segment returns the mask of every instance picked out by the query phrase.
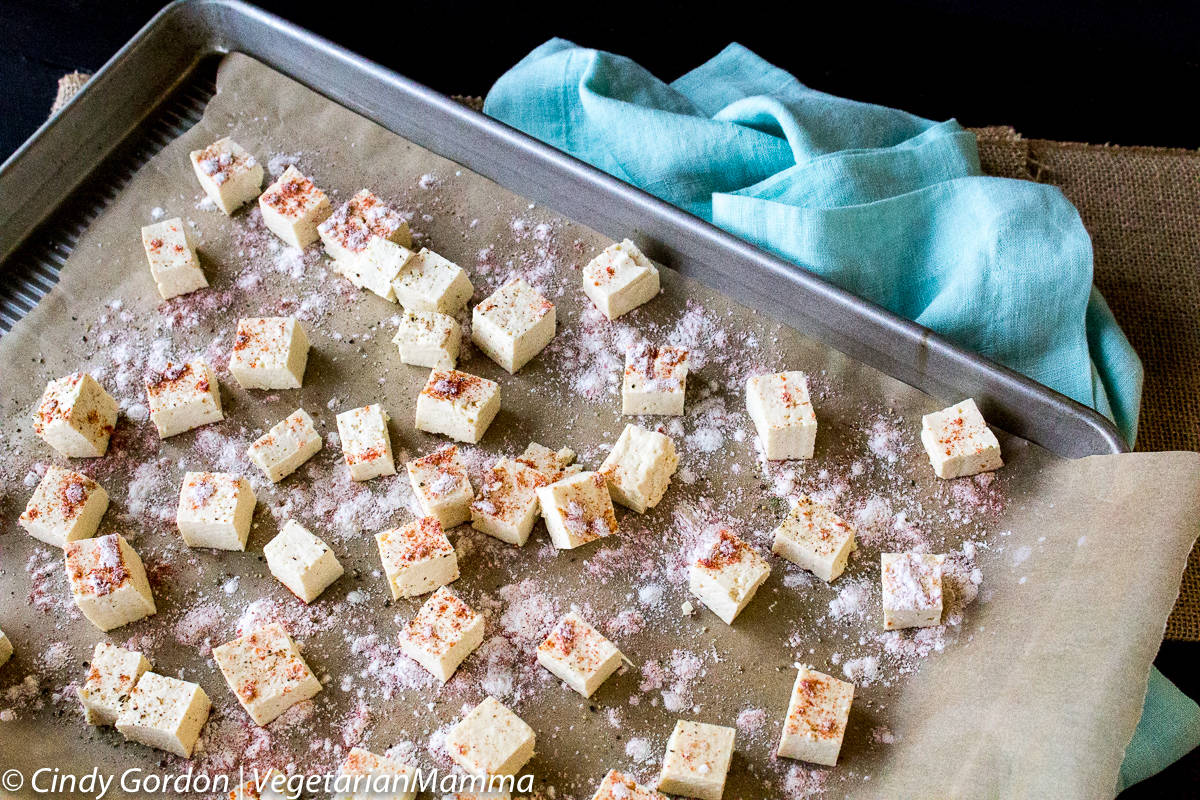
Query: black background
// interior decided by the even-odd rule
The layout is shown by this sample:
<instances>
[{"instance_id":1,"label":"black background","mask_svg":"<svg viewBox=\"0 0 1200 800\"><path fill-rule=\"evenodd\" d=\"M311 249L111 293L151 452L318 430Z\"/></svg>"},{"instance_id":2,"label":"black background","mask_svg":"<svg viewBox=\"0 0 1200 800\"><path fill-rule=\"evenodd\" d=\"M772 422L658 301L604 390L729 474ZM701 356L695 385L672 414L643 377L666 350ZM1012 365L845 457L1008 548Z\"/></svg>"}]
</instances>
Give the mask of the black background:
<instances>
[{"instance_id":1,"label":"black background","mask_svg":"<svg viewBox=\"0 0 1200 800\"><path fill-rule=\"evenodd\" d=\"M765 3L742 0L723 4L630 2L623 0L500 3L409 0L384 4L263 0L259 4L350 49L447 94L483 95L498 76L535 46L553 35L632 57L663 79L673 79L719 51L728 41L739 41L816 89L904 109L932 119L956 118L965 125L1009 124L1027 137L1131 145L1200 148L1200 15L1194 2L994 0L985 4L937 0L897 0L893 2ZM85 2L62 0L0 0L0 158L5 158L44 121L54 97L57 77L70 70L95 71L160 8L159 1ZM1195 796L1200 781L1200 753L1195 752L1167 772L1124 793L1122 799ZM1200 644L1165 642L1155 663L1190 696L1200 698Z\"/></svg>"}]
</instances>

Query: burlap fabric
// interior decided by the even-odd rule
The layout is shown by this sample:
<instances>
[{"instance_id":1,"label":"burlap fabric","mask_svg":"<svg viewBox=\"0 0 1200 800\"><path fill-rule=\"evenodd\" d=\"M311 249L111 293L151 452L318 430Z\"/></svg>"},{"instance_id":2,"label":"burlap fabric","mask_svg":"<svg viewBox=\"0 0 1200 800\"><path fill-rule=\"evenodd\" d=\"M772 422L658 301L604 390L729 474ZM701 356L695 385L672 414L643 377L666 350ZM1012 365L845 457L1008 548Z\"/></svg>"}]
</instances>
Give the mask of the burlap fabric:
<instances>
[{"instance_id":1,"label":"burlap fabric","mask_svg":"<svg viewBox=\"0 0 1200 800\"><path fill-rule=\"evenodd\" d=\"M1023 138L1010 127L975 128L983 170L992 175L1052 183L1060 187L1078 209L1094 244L1096 282L1145 364L1146 374L1137 450L1200 450L1200 152L1157 148L1100 146ZM1192 551L1175 609L1168 620L1165 638L1186 641L1200 641L1200 544ZM60 79L56 110L83 85L88 76L76 72ZM482 98L455 96L456 100L480 111Z\"/></svg>"},{"instance_id":2,"label":"burlap fabric","mask_svg":"<svg viewBox=\"0 0 1200 800\"><path fill-rule=\"evenodd\" d=\"M1154 148L1099 146L1022 138L1010 128L976 128L982 165L990 174L1048 182L1060 187L1078 209L1094 243L1095 280L1144 363L1146 372L1137 450L1200 450L1200 152ZM1166 633L1168 639L1200 641L1200 545L1192 553Z\"/></svg>"}]
</instances>

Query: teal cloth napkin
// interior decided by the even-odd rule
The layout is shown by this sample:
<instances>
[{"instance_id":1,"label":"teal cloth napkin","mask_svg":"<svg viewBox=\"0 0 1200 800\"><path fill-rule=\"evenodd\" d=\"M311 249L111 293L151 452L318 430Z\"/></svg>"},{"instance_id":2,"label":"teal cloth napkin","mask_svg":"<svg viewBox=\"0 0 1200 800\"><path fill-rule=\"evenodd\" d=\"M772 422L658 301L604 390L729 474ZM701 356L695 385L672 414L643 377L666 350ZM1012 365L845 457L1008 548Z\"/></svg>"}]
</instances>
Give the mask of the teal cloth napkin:
<instances>
[{"instance_id":1,"label":"teal cloth napkin","mask_svg":"<svg viewBox=\"0 0 1200 800\"><path fill-rule=\"evenodd\" d=\"M975 137L954 121L934 122L901 111L818 93L736 43L673 83L662 82L630 59L555 39L534 50L495 83L485 102L484 112L883 306L1045 384L1113 419L1128 441L1135 441L1142 382L1140 361L1092 281L1092 244L1075 208L1055 186L983 176ZM1142 720L1125 756L1120 789L1159 771L1200 742L1200 708L1156 671L1152 672Z\"/></svg>"}]
</instances>

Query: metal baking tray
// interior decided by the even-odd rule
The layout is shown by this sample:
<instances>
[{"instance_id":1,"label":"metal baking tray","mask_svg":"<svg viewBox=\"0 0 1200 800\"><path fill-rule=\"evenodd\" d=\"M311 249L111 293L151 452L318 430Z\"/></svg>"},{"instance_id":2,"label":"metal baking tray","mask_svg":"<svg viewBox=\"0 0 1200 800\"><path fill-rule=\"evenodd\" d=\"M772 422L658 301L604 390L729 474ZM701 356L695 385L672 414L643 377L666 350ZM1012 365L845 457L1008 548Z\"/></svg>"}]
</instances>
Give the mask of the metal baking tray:
<instances>
[{"instance_id":1,"label":"metal baking tray","mask_svg":"<svg viewBox=\"0 0 1200 800\"><path fill-rule=\"evenodd\" d=\"M1112 423L1096 412L1017 373L959 347L927 329L884 310L601 171L265 11L236 0L182 0L164 8L87 83L86 87L0 166L0 334L8 330L49 291L78 236L132 174L159 149L198 120L214 91L215 56L241 51L407 139L612 238L632 237L652 258L922 391L947 401L974 396L990 423L1067 458L1128 450Z\"/></svg>"}]
</instances>

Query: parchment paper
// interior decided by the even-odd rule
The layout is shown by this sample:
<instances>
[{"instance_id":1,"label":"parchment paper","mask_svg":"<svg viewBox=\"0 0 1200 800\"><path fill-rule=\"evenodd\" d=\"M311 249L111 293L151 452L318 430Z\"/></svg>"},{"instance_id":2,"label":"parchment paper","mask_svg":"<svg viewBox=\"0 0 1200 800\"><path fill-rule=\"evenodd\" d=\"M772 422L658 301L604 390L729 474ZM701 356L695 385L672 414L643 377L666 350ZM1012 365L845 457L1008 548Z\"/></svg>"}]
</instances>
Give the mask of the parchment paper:
<instances>
[{"instance_id":1,"label":"parchment paper","mask_svg":"<svg viewBox=\"0 0 1200 800\"><path fill-rule=\"evenodd\" d=\"M652 783L675 717L693 718L740 728L725 797L1110 797L1188 551L1200 527L1200 456L1183 452L1062 460L1022 440L1002 436L1006 466L991 480L938 481L918 445L919 415L946 405L665 270L663 295L614 326L598 321L578 287L578 268L609 241L385 131L241 55L226 58L205 118L142 169L84 234L52 293L0 343L3 502L0 515L0 623L17 653L0 671L0 768L180 772L186 763L83 724L72 690L100 639L142 648L159 672L200 682L215 705L193 765L211 774L256 765L311 773L334 767L350 745L397 752L426 767L446 764L439 738L468 706L494 693L535 728L538 796L587 798L607 768L620 768ZM402 365L391 342L397 308L329 273L317 246L302 257L278 247L253 211L229 219L202 204L186 152L230 134L278 173L291 158L339 203L364 185L408 212L423 242L469 269L479 300L515 270L536 283L558 307L559 333L551 347L513 378L468 347L461 368L502 382L504 409L478 448L463 448L473 469L532 440L577 449L584 464L597 466L625 424L614 392L623 341L641 336L693 346L687 416L667 428L681 450L681 469L662 504L643 517L619 509L621 534L575 551L554 552L540 524L525 549L510 548L463 527L453 532L463 573L454 588L488 615L488 641L442 689L394 652L396 632L420 601L390 602L371 534L412 517L402 462L441 443L412 429L413 403L427 371ZM48 379L92 369L125 409L107 458L69 462L99 479L113 498L100 533L122 532L148 564L159 609L157 616L102 635L73 609L57 551L27 537L15 522L45 464L66 462L33 435L28 417ZM772 577L731 628L703 608L685 617L684 552L716 525L729 525L765 552L790 493L817 493L859 524L862 543L846 574L830 588L772 556ZM209 656L209 649L263 618L279 618L292 630L327 689L262 731L249 724ZM978 599L943 629L879 637L878 553L908 543L952 553L982 576ZM772 758L798 660L837 675L855 666L860 683L838 767L821 769ZM239 470L253 479L260 502L246 554L184 548L172 521L181 474L190 468ZM809 371L821 428L813 462L763 465L740 393L749 372L767 368ZM303 390L246 393L228 376L225 359L239 315L297 314L314 342ZM138 407L144 366L200 353L219 373L227 421L161 442ZM533 664L534 637L573 603L604 628L634 663L585 701ZM329 540L348 573L307 610L267 574L261 548L290 517ZM140 247L139 227L164 214L188 220L212 288L167 304L158 300ZM348 482L333 435L335 413L373 401L389 408L400 476L357 487ZM242 456L247 443L300 405L330 434L324 451L278 486L266 484Z\"/></svg>"}]
</instances>

